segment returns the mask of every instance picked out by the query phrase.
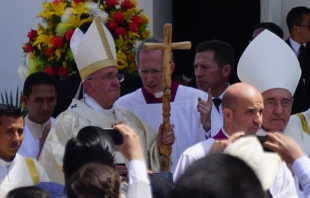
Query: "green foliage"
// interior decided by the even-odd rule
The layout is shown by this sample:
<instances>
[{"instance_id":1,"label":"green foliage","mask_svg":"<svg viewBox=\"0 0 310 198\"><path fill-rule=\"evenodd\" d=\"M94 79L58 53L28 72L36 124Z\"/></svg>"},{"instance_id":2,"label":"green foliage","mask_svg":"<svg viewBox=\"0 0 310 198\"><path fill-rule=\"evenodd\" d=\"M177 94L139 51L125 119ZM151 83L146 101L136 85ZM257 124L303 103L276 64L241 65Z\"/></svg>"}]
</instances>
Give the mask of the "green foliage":
<instances>
[{"instance_id":1,"label":"green foliage","mask_svg":"<svg viewBox=\"0 0 310 198\"><path fill-rule=\"evenodd\" d=\"M0 94L1 103L8 104L14 106L18 108L22 111L24 117L27 113L27 109L26 108L22 106L22 102L21 98L22 94L22 91L19 91L19 87L17 87L17 89L15 93L15 96L13 96L13 92L11 91L8 93L5 89L5 92Z\"/></svg>"}]
</instances>

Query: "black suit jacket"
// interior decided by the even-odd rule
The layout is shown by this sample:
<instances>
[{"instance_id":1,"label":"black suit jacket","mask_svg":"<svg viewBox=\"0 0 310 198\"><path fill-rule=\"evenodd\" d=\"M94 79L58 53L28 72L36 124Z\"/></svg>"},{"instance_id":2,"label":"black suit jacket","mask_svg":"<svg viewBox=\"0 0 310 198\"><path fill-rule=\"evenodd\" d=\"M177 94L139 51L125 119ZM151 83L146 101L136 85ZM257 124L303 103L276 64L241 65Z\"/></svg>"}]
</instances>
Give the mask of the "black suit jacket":
<instances>
[{"instance_id":1,"label":"black suit jacket","mask_svg":"<svg viewBox=\"0 0 310 198\"><path fill-rule=\"evenodd\" d=\"M302 72L302 74L295 92L294 96L294 100L292 108L292 114L299 113L307 110L310 106L309 98L310 94L310 68L310 45L308 42L306 49L306 54L307 54L305 59L303 62L299 61ZM289 39L288 40L287 38L286 42L292 49Z\"/></svg>"},{"instance_id":2,"label":"black suit jacket","mask_svg":"<svg viewBox=\"0 0 310 198\"><path fill-rule=\"evenodd\" d=\"M56 106L52 115L52 117L56 117L62 112L66 110L71 103L73 98L74 98L79 86L81 82L81 79L79 73L75 73L61 80L57 80L56 86L58 97L57 96L58 101ZM123 71L119 71L119 73L124 75L125 76L124 81L120 83L121 85L121 96L125 95L134 91L142 87L142 82L140 77L136 75L128 73ZM83 97L82 88L79 94L79 99Z\"/></svg>"}]
</instances>

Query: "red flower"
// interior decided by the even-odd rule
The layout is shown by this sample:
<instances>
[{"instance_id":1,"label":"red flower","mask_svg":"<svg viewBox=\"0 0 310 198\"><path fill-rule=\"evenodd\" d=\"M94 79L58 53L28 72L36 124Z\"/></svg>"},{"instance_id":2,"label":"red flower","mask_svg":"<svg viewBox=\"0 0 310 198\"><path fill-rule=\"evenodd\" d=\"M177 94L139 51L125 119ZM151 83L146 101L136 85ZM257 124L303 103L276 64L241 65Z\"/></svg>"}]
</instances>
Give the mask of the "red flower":
<instances>
[{"instance_id":1,"label":"red flower","mask_svg":"<svg viewBox=\"0 0 310 198\"><path fill-rule=\"evenodd\" d=\"M130 0L125 0L121 3L121 7L125 9L133 8L131 7L133 6Z\"/></svg>"},{"instance_id":2,"label":"red flower","mask_svg":"<svg viewBox=\"0 0 310 198\"><path fill-rule=\"evenodd\" d=\"M117 23L113 21L109 21L111 22L108 22L107 26L109 30L113 30L117 27Z\"/></svg>"},{"instance_id":3,"label":"red flower","mask_svg":"<svg viewBox=\"0 0 310 198\"><path fill-rule=\"evenodd\" d=\"M129 24L129 30L132 32L138 32L139 29L138 28L136 24L136 23L133 22Z\"/></svg>"},{"instance_id":4,"label":"red flower","mask_svg":"<svg viewBox=\"0 0 310 198\"><path fill-rule=\"evenodd\" d=\"M83 1L81 0L74 0L74 3L77 4L81 3Z\"/></svg>"},{"instance_id":5,"label":"red flower","mask_svg":"<svg viewBox=\"0 0 310 198\"><path fill-rule=\"evenodd\" d=\"M67 77L69 73L68 69L63 66L61 66L58 71L58 75L61 77Z\"/></svg>"},{"instance_id":6,"label":"red flower","mask_svg":"<svg viewBox=\"0 0 310 198\"><path fill-rule=\"evenodd\" d=\"M106 0L106 5L111 8L114 8L117 3L117 0Z\"/></svg>"},{"instance_id":7,"label":"red flower","mask_svg":"<svg viewBox=\"0 0 310 198\"><path fill-rule=\"evenodd\" d=\"M132 20L138 27L141 23L141 17L137 16L139 15L135 15L132 17Z\"/></svg>"},{"instance_id":8,"label":"red flower","mask_svg":"<svg viewBox=\"0 0 310 198\"><path fill-rule=\"evenodd\" d=\"M74 32L74 30L69 30L65 33L65 37L67 41L70 41L72 36Z\"/></svg>"},{"instance_id":9,"label":"red flower","mask_svg":"<svg viewBox=\"0 0 310 198\"><path fill-rule=\"evenodd\" d=\"M45 51L45 55L48 57L52 56L54 52L55 51L51 48L47 48Z\"/></svg>"},{"instance_id":10,"label":"red flower","mask_svg":"<svg viewBox=\"0 0 310 198\"><path fill-rule=\"evenodd\" d=\"M52 45L57 48L58 48L62 47L63 41L61 37L57 36L53 36L51 40Z\"/></svg>"},{"instance_id":11,"label":"red flower","mask_svg":"<svg viewBox=\"0 0 310 198\"><path fill-rule=\"evenodd\" d=\"M26 43L28 44L25 44L23 48L24 50L24 52L28 53L33 51L33 48L31 44L30 43Z\"/></svg>"},{"instance_id":12,"label":"red flower","mask_svg":"<svg viewBox=\"0 0 310 198\"><path fill-rule=\"evenodd\" d=\"M122 12L118 11L115 13L114 12L113 18L116 22L121 23L123 22L124 18L124 14Z\"/></svg>"},{"instance_id":13,"label":"red flower","mask_svg":"<svg viewBox=\"0 0 310 198\"><path fill-rule=\"evenodd\" d=\"M51 76L55 76L56 75L56 71L55 70L52 66L49 66L45 68L44 72L45 72Z\"/></svg>"},{"instance_id":14,"label":"red flower","mask_svg":"<svg viewBox=\"0 0 310 198\"><path fill-rule=\"evenodd\" d=\"M28 32L27 37L29 38L29 42L32 42L33 40L37 35L37 31L32 29Z\"/></svg>"},{"instance_id":15,"label":"red flower","mask_svg":"<svg viewBox=\"0 0 310 198\"><path fill-rule=\"evenodd\" d=\"M125 36L126 34L126 32L125 28L121 27L117 28L116 27L115 32L116 36L121 36L119 35Z\"/></svg>"},{"instance_id":16,"label":"red flower","mask_svg":"<svg viewBox=\"0 0 310 198\"><path fill-rule=\"evenodd\" d=\"M61 1L59 0L54 0L53 3L55 4L57 4Z\"/></svg>"}]
</instances>

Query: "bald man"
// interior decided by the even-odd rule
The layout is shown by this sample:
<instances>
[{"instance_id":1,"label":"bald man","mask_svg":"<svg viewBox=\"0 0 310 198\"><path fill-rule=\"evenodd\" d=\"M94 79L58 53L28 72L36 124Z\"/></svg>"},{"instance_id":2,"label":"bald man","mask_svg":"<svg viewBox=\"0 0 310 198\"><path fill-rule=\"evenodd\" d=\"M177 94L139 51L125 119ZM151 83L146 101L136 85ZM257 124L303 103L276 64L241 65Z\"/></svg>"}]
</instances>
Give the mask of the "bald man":
<instances>
[{"instance_id":1,"label":"bald man","mask_svg":"<svg viewBox=\"0 0 310 198\"><path fill-rule=\"evenodd\" d=\"M205 156L210 152L216 151L218 152L224 151L224 149L238 138L244 135L255 135L259 130L262 124L263 100L262 96L258 90L249 84L242 83L238 83L229 87L224 94L222 102L223 120L223 126L218 133L214 137L188 148L181 156L178 162L174 176L175 183L177 180L193 162ZM284 162L282 165L273 184L270 189L270 194L274 197L297 197L293 177ZM210 103L210 97L206 103Z\"/></svg>"},{"instance_id":2,"label":"bald man","mask_svg":"<svg viewBox=\"0 0 310 198\"><path fill-rule=\"evenodd\" d=\"M255 134L260 128L262 122L263 100L261 95L253 86L243 83L238 83L228 87L223 97L222 101L223 123L223 127L219 131L214 137L207 140L199 143L187 149L181 156L178 162L174 176L174 181L176 181L178 177L184 173L185 169L191 165L195 161L207 155L213 144L217 140L227 140L227 143L231 143L237 138L244 134ZM207 103L212 103L211 97L208 97ZM219 144L214 144L214 149L218 149ZM198 106L198 108L205 108L202 106ZM236 133L241 131L245 133Z\"/></svg>"}]
</instances>

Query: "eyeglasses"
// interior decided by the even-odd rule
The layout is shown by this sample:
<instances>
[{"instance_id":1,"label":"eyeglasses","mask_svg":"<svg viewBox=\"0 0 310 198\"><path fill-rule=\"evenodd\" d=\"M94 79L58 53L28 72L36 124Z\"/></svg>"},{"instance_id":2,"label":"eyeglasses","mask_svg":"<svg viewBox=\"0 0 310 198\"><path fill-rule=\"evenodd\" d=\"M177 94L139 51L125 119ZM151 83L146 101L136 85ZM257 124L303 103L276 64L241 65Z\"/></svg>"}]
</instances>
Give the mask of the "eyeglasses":
<instances>
[{"instance_id":1,"label":"eyeglasses","mask_svg":"<svg viewBox=\"0 0 310 198\"><path fill-rule=\"evenodd\" d=\"M148 70L139 70L139 74L145 75L150 74L154 75L158 75L163 72L163 69L151 69L150 71Z\"/></svg>"},{"instance_id":2,"label":"eyeglasses","mask_svg":"<svg viewBox=\"0 0 310 198\"><path fill-rule=\"evenodd\" d=\"M122 74L117 74L115 75L109 74L106 75L101 77L88 78L87 80L93 80L98 79L111 81L115 79L116 78L120 81L118 82L123 82L124 80L124 75Z\"/></svg>"},{"instance_id":3,"label":"eyeglasses","mask_svg":"<svg viewBox=\"0 0 310 198\"><path fill-rule=\"evenodd\" d=\"M276 101L271 100L269 101L265 101L264 105L266 106L264 107L273 108L277 107L280 103L283 108L287 108L291 106L292 105L292 101L290 100L281 100L280 102L276 102Z\"/></svg>"},{"instance_id":4,"label":"eyeglasses","mask_svg":"<svg viewBox=\"0 0 310 198\"><path fill-rule=\"evenodd\" d=\"M299 26L308 28L309 31L310 29L310 25L297 25Z\"/></svg>"}]
</instances>

